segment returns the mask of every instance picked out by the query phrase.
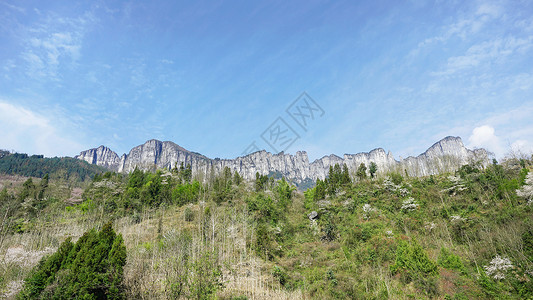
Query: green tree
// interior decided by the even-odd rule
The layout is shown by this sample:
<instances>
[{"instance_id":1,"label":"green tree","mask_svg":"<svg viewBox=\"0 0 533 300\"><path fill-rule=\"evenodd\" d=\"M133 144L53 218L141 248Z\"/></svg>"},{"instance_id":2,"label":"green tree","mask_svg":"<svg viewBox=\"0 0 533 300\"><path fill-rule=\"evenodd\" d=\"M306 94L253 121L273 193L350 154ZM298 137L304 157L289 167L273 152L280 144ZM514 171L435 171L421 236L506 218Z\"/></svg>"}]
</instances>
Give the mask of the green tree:
<instances>
[{"instance_id":1,"label":"green tree","mask_svg":"<svg viewBox=\"0 0 533 300\"><path fill-rule=\"evenodd\" d=\"M145 178L145 182L142 187L140 193L141 198L141 202L150 206L157 206L161 204L165 198L163 192L162 180L160 171L154 173L148 173Z\"/></svg>"},{"instance_id":2,"label":"green tree","mask_svg":"<svg viewBox=\"0 0 533 300\"><path fill-rule=\"evenodd\" d=\"M38 266L34 268L25 281L23 289L18 296L19 299L120 299L124 298L122 283L123 277L123 268L126 262L126 250L122 236L115 233L110 222L98 232L93 229L85 233L75 244L71 242L70 238L63 242L57 252L50 256L42 259Z\"/></svg>"},{"instance_id":3,"label":"green tree","mask_svg":"<svg viewBox=\"0 0 533 300\"><path fill-rule=\"evenodd\" d=\"M179 172L179 177L182 183L190 183L192 179L192 168L190 164L187 164L185 167L183 162L181 162Z\"/></svg>"},{"instance_id":4,"label":"green tree","mask_svg":"<svg viewBox=\"0 0 533 300\"><path fill-rule=\"evenodd\" d=\"M132 187L133 188L140 188L143 186L144 182L145 175L144 172L136 167L129 177L127 187L128 188Z\"/></svg>"},{"instance_id":5,"label":"green tree","mask_svg":"<svg viewBox=\"0 0 533 300\"><path fill-rule=\"evenodd\" d=\"M371 162L369 166L369 172L371 176L371 178L374 178L377 171L377 164L375 162Z\"/></svg>"},{"instance_id":6,"label":"green tree","mask_svg":"<svg viewBox=\"0 0 533 300\"><path fill-rule=\"evenodd\" d=\"M242 178L238 172L236 171L234 172L233 183L238 186L241 184L243 179Z\"/></svg>"},{"instance_id":7,"label":"green tree","mask_svg":"<svg viewBox=\"0 0 533 300\"><path fill-rule=\"evenodd\" d=\"M191 264L191 275L189 278L189 289L190 293L189 297L195 299L208 299L219 289L223 288L222 277L222 271L218 261L217 255L215 251L206 251L201 253L200 257Z\"/></svg>"},{"instance_id":8,"label":"green tree","mask_svg":"<svg viewBox=\"0 0 533 300\"><path fill-rule=\"evenodd\" d=\"M38 191L37 200L41 201L44 197L44 193L46 190L48 186L49 182L49 176L50 175L46 174L45 175L40 182Z\"/></svg>"},{"instance_id":9,"label":"green tree","mask_svg":"<svg viewBox=\"0 0 533 300\"><path fill-rule=\"evenodd\" d=\"M230 167L224 167L222 174L217 175L214 179L212 185L212 197L214 201L218 204L232 199L232 175Z\"/></svg>"},{"instance_id":10,"label":"green tree","mask_svg":"<svg viewBox=\"0 0 533 300\"><path fill-rule=\"evenodd\" d=\"M328 176L326 180L326 185L327 193L331 196L335 195L337 192L341 184L343 184L345 179L341 170L341 168L338 163L333 166L330 166L329 169ZM349 180L349 176L348 174L348 178Z\"/></svg>"},{"instance_id":11,"label":"green tree","mask_svg":"<svg viewBox=\"0 0 533 300\"><path fill-rule=\"evenodd\" d=\"M282 178L282 179L278 181L277 185L275 188L275 190L277 194L278 203L281 208L284 209L287 207L290 202L292 197L292 193L296 188L290 185L285 179L286 178Z\"/></svg>"},{"instance_id":12,"label":"green tree","mask_svg":"<svg viewBox=\"0 0 533 300\"><path fill-rule=\"evenodd\" d=\"M351 183L351 179L350 177L348 168L346 164L343 164L343 167L341 179L341 183L344 185L349 184Z\"/></svg>"},{"instance_id":13,"label":"green tree","mask_svg":"<svg viewBox=\"0 0 533 300\"><path fill-rule=\"evenodd\" d=\"M260 175L259 172L256 172L255 187L256 192L262 191L266 189L267 188L268 180L268 176L266 175Z\"/></svg>"},{"instance_id":14,"label":"green tree","mask_svg":"<svg viewBox=\"0 0 533 300\"><path fill-rule=\"evenodd\" d=\"M366 172L367 168L365 164L363 163L361 163L358 168L356 174L356 176L360 179L358 180L363 180L367 178L367 176Z\"/></svg>"},{"instance_id":15,"label":"green tree","mask_svg":"<svg viewBox=\"0 0 533 300\"><path fill-rule=\"evenodd\" d=\"M19 200L22 201L29 197L34 196L36 187L35 186L31 177L23 183L23 187L20 193L19 194Z\"/></svg>"},{"instance_id":16,"label":"green tree","mask_svg":"<svg viewBox=\"0 0 533 300\"><path fill-rule=\"evenodd\" d=\"M172 191L172 198L173 202L180 206L190 203L194 203L198 200L199 194L200 196L201 185L198 181L194 180L193 183L189 184L177 185Z\"/></svg>"},{"instance_id":17,"label":"green tree","mask_svg":"<svg viewBox=\"0 0 533 300\"><path fill-rule=\"evenodd\" d=\"M390 268L393 274L401 273L408 282L418 277L422 276L437 275L437 265L428 258L427 254L419 244L415 242L411 244L403 240L400 240L397 247L395 263Z\"/></svg>"},{"instance_id":18,"label":"green tree","mask_svg":"<svg viewBox=\"0 0 533 300\"><path fill-rule=\"evenodd\" d=\"M318 178L317 178L316 182L315 191L313 197L313 199L315 202L319 200L325 199L326 195L326 183Z\"/></svg>"}]
</instances>

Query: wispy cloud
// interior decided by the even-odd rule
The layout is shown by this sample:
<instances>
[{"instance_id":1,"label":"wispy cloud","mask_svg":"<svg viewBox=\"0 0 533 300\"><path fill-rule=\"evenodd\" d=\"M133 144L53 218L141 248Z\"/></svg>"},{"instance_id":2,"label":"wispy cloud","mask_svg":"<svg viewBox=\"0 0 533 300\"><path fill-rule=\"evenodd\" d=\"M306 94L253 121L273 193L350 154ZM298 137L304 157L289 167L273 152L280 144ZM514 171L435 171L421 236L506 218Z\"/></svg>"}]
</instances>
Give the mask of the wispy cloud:
<instances>
[{"instance_id":1,"label":"wispy cloud","mask_svg":"<svg viewBox=\"0 0 533 300\"><path fill-rule=\"evenodd\" d=\"M43 154L47 156L66 155L73 155L86 147L76 141L66 138L64 133L57 125L53 119L61 119L61 117L51 115L45 116L23 107L0 100L0 128L4 129L0 131L0 148L24 152L30 152L30 154Z\"/></svg>"},{"instance_id":2,"label":"wispy cloud","mask_svg":"<svg viewBox=\"0 0 533 300\"><path fill-rule=\"evenodd\" d=\"M26 11L25 8L2 1L1 3L0 1L0 5L2 5L6 7L11 10L18 11L16 12L24 13Z\"/></svg>"},{"instance_id":3,"label":"wispy cloud","mask_svg":"<svg viewBox=\"0 0 533 300\"><path fill-rule=\"evenodd\" d=\"M519 38L511 37L487 41L472 46L466 51L465 55L457 56L448 58L445 70L432 73L434 76L450 75L460 71L465 70L479 66L483 64L489 64L495 62L501 62L507 57L517 53L523 54L524 53L533 47L533 37Z\"/></svg>"},{"instance_id":4,"label":"wispy cloud","mask_svg":"<svg viewBox=\"0 0 533 300\"><path fill-rule=\"evenodd\" d=\"M413 50L412 54L416 54L424 47L437 43L443 43L454 37L458 37L464 40L479 32L485 26L490 22L498 19L504 15L504 8L494 4L483 3L474 9L468 12L464 16L456 18L450 23L442 27L440 34L432 37L428 37L419 43L417 48Z\"/></svg>"},{"instance_id":5,"label":"wispy cloud","mask_svg":"<svg viewBox=\"0 0 533 300\"><path fill-rule=\"evenodd\" d=\"M26 72L30 77L43 79L45 78L57 80L59 74L58 69L64 64L75 64L80 57L81 50L84 36L89 27L96 21L92 14L87 13L79 17L73 18L61 17L56 15L50 14L46 16L38 22L27 27L22 38L26 49L21 54L21 58L26 64Z\"/></svg>"}]
</instances>

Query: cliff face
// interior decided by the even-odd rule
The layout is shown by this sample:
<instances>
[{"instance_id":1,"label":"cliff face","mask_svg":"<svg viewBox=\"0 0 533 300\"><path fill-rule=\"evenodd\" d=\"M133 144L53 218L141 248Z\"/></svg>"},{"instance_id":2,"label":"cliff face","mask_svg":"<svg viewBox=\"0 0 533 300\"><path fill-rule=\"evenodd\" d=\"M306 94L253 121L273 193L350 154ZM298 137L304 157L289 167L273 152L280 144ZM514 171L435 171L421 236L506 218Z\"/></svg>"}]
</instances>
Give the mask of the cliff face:
<instances>
[{"instance_id":1,"label":"cliff face","mask_svg":"<svg viewBox=\"0 0 533 300\"><path fill-rule=\"evenodd\" d=\"M237 172L247 179L254 179L256 172L263 174L277 173L297 183L307 180L325 179L328 173L329 167L337 163L341 165L345 163L352 174L362 162L367 166L372 162L376 163L379 173L386 173L392 171L404 173L414 176L426 176L443 172L452 171L471 161L480 160L484 163L488 163L488 154L484 149L470 150L465 147L460 137L447 137L433 145L423 153L416 157L411 157L398 161L394 159L393 155L379 148L366 153L350 154L345 154L343 158L333 155L325 156L310 163L306 152L299 151L294 155L281 153L275 154L264 151L259 151L246 156L233 159L210 159L200 154L189 151L171 142L166 141L150 140L144 144L133 148L128 154L124 154L120 157L108 148L103 146L81 152L76 158L119 172L131 172L137 167L144 170L152 170L160 168L170 169L182 163L191 165L194 174L201 174L208 175L212 172L217 173L227 167Z\"/></svg>"},{"instance_id":2,"label":"cliff face","mask_svg":"<svg viewBox=\"0 0 533 300\"><path fill-rule=\"evenodd\" d=\"M121 163L121 159L115 152L108 148L102 145L100 147L87 150L82 152L77 156L75 158L86 161L91 164L93 164L117 171Z\"/></svg>"}]
</instances>

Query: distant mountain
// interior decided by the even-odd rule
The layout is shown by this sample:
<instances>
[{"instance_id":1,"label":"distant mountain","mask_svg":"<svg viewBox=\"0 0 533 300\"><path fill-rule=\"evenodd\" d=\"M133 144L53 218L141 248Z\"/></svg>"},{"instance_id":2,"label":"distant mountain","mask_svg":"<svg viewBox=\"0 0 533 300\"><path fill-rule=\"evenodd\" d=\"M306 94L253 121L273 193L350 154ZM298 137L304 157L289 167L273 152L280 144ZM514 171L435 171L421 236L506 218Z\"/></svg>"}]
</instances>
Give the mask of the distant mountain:
<instances>
[{"instance_id":1,"label":"distant mountain","mask_svg":"<svg viewBox=\"0 0 533 300\"><path fill-rule=\"evenodd\" d=\"M367 153L345 154L343 158L333 155L325 156L310 163L306 152L300 150L294 155L281 153L273 154L263 150L233 159L212 159L197 153L189 151L170 141L161 142L153 139L130 150L130 152L119 157L115 152L104 146L84 151L74 158L119 172L131 172L137 167L144 170L151 170L160 168L169 169L182 163L191 165L194 174L202 174L207 175L213 172L218 173L226 167L238 172L246 179L254 179L256 172L263 174L275 174L286 177L296 183L308 182L318 178L323 179L328 175L329 167L337 163L341 165L345 163L351 172L355 171L362 162L367 166L372 162L376 163L378 167L378 175L393 171L412 176L423 176L456 170L462 165L472 161L488 162L488 152L484 149L469 150L465 147L460 137L446 137L433 145L423 153L415 157L410 157L397 161L390 152L386 153L382 148L375 149Z\"/></svg>"},{"instance_id":2,"label":"distant mountain","mask_svg":"<svg viewBox=\"0 0 533 300\"><path fill-rule=\"evenodd\" d=\"M95 174L103 173L107 169L100 166L91 164L69 157L61 157L47 158L42 155L34 155L30 156L22 153L11 153L8 151L0 150L0 174L4 174L37 177L43 177L45 174L49 174L49 177L55 179L65 179L78 181L84 181L93 178Z\"/></svg>"}]
</instances>

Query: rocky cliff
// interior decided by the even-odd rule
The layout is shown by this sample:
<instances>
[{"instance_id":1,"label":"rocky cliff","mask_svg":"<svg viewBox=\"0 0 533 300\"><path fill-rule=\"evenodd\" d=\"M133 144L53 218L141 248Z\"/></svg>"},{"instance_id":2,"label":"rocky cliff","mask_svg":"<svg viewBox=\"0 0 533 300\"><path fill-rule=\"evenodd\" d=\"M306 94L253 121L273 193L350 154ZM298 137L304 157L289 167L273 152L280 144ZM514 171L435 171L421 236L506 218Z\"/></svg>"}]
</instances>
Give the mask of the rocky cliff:
<instances>
[{"instance_id":1,"label":"rocky cliff","mask_svg":"<svg viewBox=\"0 0 533 300\"><path fill-rule=\"evenodd\" d=\"M189 151L172 142L166 141L151 140L130 150L129 154L124 154L120 157L114 152L108 148L103 146L81 152L76 158L119 172L132 172L136 167L146 170L152 170L162 168L169 169L182 163L191 165L194 174L205 175L219 172L228 166L232 171L238 171L245 179L254 179L256 172L263 174L276 174L281 175L297 183L326 177L330 166L345 163L353 174L361 162L368 166L372 161L378 165L378 173L382 174L393 171L412 176L426 176L443 172L452 171L469 162L479 160L484 163L488 163L488 152L483 149L470 150L465 147L460 137L446 137L433 145L423 153L416 157L410 157L397 161L390 152L386 153L383 149L379 148L366 153L346 154L342 158L335 155L325 156L310 163L306 152L300 151L293 155L281 153L273 154L263 150L245 156L232 159L210 159L200 154Z\"/></svg>"}]
</instances>

